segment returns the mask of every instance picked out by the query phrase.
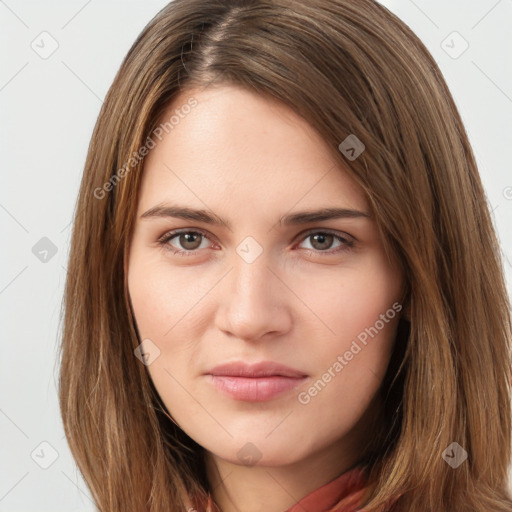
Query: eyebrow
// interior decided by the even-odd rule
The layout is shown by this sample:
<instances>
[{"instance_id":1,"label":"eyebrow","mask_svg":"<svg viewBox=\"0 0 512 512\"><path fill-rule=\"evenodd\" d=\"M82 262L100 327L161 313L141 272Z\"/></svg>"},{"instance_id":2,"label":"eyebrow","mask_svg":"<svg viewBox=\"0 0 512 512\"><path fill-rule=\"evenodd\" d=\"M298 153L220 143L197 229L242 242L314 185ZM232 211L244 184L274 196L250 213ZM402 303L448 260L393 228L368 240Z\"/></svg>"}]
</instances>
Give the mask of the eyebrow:
<instances>
[{"instance_id":1,"label":"eyebrow","mask_svg":"<svg viewBox=\"0 0 512 512\"><path fill-rule=\"evenodd\" d=\"M230 222L210 211L202 209L194 209L180 206L162 205L157 205L144 212L140 217L141 219L148 218L163 218L167 217L178 218L224 227L231 230L231 226ZM324 208L322 209L299 212L283 216L277 223L281 226L299 225L333 219L346 218L371 218L370 214L366 212L352 209L342 208Z\"/></svg>"}]
</instances>

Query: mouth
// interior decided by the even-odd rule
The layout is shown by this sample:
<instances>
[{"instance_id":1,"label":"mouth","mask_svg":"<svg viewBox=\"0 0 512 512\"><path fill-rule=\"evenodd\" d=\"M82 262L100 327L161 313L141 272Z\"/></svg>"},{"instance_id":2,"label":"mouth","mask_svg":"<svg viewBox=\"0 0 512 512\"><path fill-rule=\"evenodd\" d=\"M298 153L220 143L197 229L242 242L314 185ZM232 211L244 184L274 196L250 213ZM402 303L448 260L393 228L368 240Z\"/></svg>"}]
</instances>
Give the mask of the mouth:
<instances>
[{"instance_id":1,"label":"mouth","mask_svg":"<svg viewBox=\"0 0 512 512\"><path fill-rule=\"evenodd\" d=\"M215 388L237 400L253 402L261 402L270 400L289 392L294 389L307 380L307 377L297 378L278 376L277 375L265 377L235 377L231 376L211 375L211 381Z\"/></svg>"},{"instance_id":2,"label":"mouth","mask_svg":"<svg viewBox=\"0 0 512 512\"><path fill-rule=\"evenodd\" d=\"M213 368L206 373L214 387L218 390L236 400L255 402L263 402L279 397L303 384L308 378L307 374L293 368L274 362L265 361L255 364L249 364L242 361L236 361Z\"/></svg>"}]
</instances>

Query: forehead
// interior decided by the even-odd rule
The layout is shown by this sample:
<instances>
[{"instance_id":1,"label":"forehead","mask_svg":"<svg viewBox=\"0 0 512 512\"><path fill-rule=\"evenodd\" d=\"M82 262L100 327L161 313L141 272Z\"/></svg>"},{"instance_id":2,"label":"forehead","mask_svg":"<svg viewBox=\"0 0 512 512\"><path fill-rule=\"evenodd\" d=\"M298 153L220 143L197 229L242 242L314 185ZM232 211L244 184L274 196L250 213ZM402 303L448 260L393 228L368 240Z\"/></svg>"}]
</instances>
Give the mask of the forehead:
<instances>
[{"instance_id":1,"label":"forehead","mask_svg":"<svg viewBox=\"0 0 512 512\"><path fill-rule=\"evenodd\" d=\"M177 96L161 116L159 137L151 136L156 144L145 158L140 208L151 207L153 203L175 199L201 206L201 199L219 204L228 202L234 207L246 208L250 206L285 210L300 202L302 207L323 205L368 208L363 191L333 157L332 150L307 122L282 103L235 86L222 85L184 91Z\"/></svg>"}]
</instances>

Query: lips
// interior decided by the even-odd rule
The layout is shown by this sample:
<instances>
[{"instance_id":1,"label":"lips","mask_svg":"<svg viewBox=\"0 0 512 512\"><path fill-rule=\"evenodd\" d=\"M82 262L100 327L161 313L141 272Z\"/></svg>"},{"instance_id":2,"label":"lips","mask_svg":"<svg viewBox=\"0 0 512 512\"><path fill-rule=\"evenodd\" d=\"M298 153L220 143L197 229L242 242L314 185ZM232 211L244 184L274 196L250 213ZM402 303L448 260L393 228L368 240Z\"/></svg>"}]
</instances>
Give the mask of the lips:
<instances>
[{"instance_id":1,"label":"lips","mask_svg":"<svg viewBox=\"0 0 512 512\"><path fill-rule=\"evenodd\" d=\"M275 362L263 362L252 364L239 361L216 366L206 374L216 389L237 400L253 402L261 402L276 398L296 388L307 380L308 376L303 372Z\"/></svg>"},{"instance_id":2,"label":"lips","mask_svg":"<svg viewBox=\"0 0 512 512\"><path fill-rule=\"evenodd\" d=\"M300 378L308 376L305 373L282 364L270 361L265 361L251 364L240 361L236 361L217 366L206 373L212 375L233 376L254 378L261 377L278 376L294 378Z\"/></svg>"}]
</instances>

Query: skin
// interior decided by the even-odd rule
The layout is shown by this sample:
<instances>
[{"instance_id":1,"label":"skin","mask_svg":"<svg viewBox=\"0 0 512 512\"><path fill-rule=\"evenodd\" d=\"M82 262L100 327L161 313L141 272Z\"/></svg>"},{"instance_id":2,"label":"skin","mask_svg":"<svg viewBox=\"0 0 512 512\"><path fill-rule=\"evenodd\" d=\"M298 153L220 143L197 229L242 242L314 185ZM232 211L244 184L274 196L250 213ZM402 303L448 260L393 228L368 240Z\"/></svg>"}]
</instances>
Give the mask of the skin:
<instances>
[{"instance_id":1,"label":"skin","mask_svg":"<svg viewBox=\"0 0 512 512\"><path fill-rule=\"evenodd\" d=\"M397 302L401 304L404 280L396 262L388 262L373 217L331 219L302 225L278 226L280 217L292 213L329 207L343 207L371 213L363 191L332 158L332 150L307 123L286 106L238 87L224 85L183 91L161 119L166 119L192 96L199 102L146 156L135 227L127 259L128 288L140 339L150 339L161 353L147 368L166 408L183 430L206 450L207 473L216 503L225 512L284 511L309 493L345 472L360 460L362 447L372 434L372 424L380 405L377 393L388 366L400 313L387 323L307 405L298 401L298 393L306 391L350 348L352 341ZM309 375L305 385L272 400L256 403L237 400L218 391L203 373L219 364L235 360L280 362ZM144 212L162 203L207 210L231 222L231 229L202 222L169 217L140 217ZM189 240L176 236L166 246L196 254L179 257L158 243L158 239L173 229L202 230L208 237ZM250 264L235 250L250 235L264 251ZM334 252L346 243L335 238L316 241L314 234L326 229L355 243L349 250ZM258 459L249 465L236 454L245 446Z\"/></svg>"}]
</instances>

